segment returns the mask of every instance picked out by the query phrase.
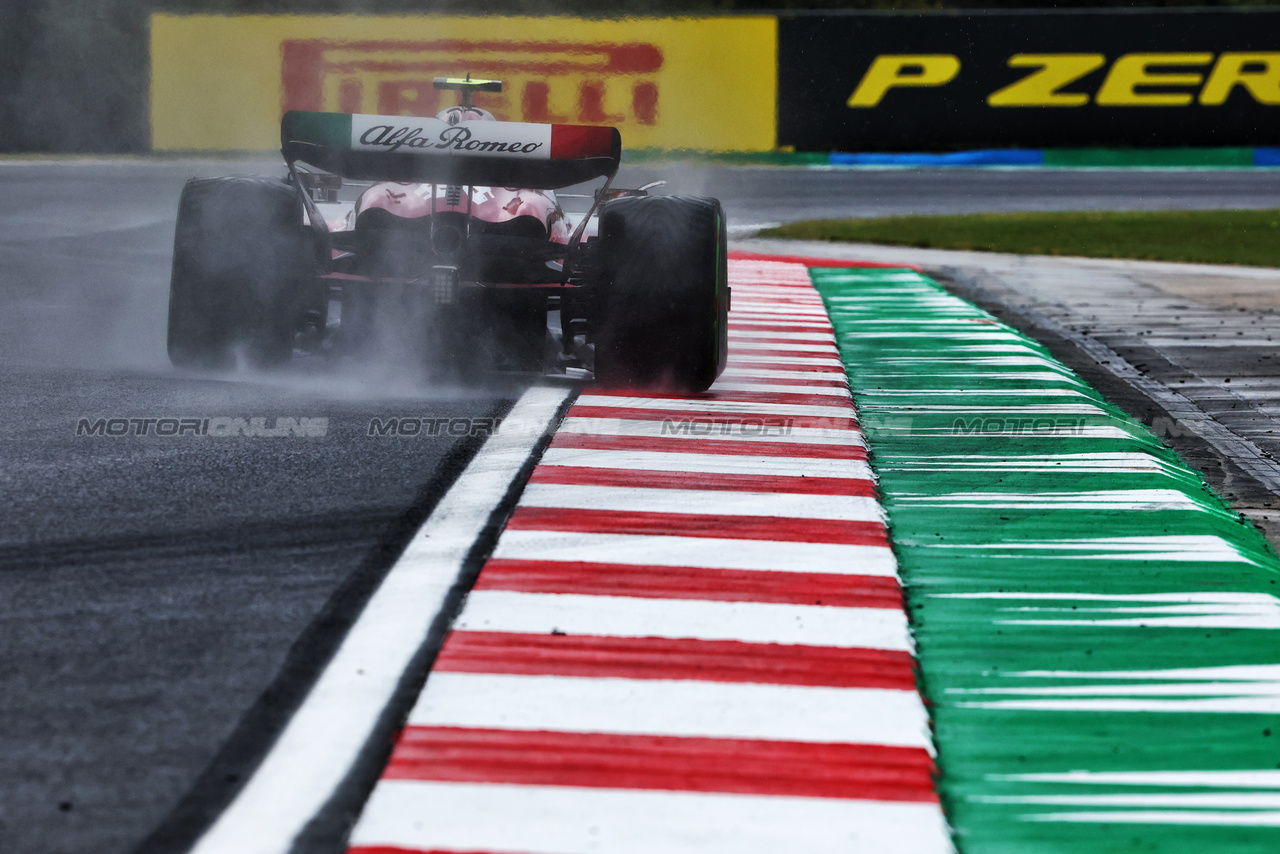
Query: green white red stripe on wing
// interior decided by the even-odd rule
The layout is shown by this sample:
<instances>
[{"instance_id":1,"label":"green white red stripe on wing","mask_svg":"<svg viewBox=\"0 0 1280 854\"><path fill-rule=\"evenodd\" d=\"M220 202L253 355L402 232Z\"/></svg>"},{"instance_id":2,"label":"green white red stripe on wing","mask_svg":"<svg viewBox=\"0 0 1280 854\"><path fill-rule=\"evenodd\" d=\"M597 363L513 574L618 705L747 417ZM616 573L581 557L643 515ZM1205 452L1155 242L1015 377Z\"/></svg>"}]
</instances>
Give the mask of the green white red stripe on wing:
<instances>
[{"instance_id":1,"label":"green white red stripe on wing","mask_svg":"<svg viewBox=\"0 0 1280 854\"><path fill-rule=\"evenodd\" d=\"M300 143L340 150L431 155L457 154L486 157L509 157L548 160L572 160L586 158L617 158L620 150L619 131L610 127L472 120L453 124L434 118L297 111L288 111L282 119L282 144Z\"/></svg>"}]
</instances>

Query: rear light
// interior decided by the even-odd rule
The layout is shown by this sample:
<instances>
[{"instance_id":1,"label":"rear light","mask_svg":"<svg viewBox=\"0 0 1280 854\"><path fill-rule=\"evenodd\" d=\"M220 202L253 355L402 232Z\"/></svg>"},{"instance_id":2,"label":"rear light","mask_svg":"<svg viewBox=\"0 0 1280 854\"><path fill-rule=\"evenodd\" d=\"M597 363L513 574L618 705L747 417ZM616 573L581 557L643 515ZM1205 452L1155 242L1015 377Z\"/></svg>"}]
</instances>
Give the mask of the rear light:
<instances>
[{"instance_id":1,"label":"rear light","mask_svg":"<svg viewBox=\"0 0 1280 854\"><path fill-rule=\"evenodd\" d=\"M435 303L442 305L451 305L458 302L459 288L459 279L458 268L451 266L433 266L431 282Z\"/></svg>"}]
</instances>

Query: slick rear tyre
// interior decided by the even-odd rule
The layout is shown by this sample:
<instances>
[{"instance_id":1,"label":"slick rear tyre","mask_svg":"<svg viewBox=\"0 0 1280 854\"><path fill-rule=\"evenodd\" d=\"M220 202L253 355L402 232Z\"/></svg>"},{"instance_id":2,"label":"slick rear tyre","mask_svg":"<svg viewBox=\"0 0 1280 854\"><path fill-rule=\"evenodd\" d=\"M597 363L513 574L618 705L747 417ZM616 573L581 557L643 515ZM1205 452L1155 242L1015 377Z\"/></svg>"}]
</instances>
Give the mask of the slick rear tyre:
<instances>
[{"instance_id":1,"label":"slick rear tyre","mask_svg":"<svg viewBox=\"0 0 1280 854\"><path fill-rule=\"evenodd\" d=\"M666 196L623 198L604 205L599 221L603 270L596 296L594 332L596 378L605 385L687 393L706 391L724 369L727 353L728 293L725 222L720 202L714 199Z\"/></svg>"},{"instance_id":2,"label":"slick rear tyre","mask_svg":"<svg viewBox=\"0 0 1280 854\"><path fill-rule=\"evenodd\" d=\"M260 368L278 365L290 357L305 305L314 302L316 254L314 234L303 224L301 203L294 188L278 180L246 178L201 178L187 181L179 203L171 281L167 343L168 354L173 365L212 368L247 366Z\"/></svg>"}]
</instances>

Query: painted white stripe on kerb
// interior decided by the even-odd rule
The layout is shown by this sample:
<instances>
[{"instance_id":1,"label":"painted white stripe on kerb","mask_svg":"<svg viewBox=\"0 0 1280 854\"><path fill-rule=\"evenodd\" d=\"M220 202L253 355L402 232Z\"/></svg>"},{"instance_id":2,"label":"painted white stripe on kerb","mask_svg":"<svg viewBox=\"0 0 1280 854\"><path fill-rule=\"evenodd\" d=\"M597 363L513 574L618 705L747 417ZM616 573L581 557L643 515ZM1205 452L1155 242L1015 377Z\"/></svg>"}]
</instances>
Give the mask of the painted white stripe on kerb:
<instances>
[{"instance_id":1,"label":"painted white stripe on kerb","mask_svg":"<svg viewBox=\"0 0 1280 854\"><path fill-rule=\"evenodd\" d=\"M777 369L765 367L742 368L734 364L726 368L720 379L766 379L789 380L821 380L840 385L847 389L847 380L842 373L815 371Z\"/></svg>"},{"instance_id":2,"label":"painted white stripe on kerb","mask_svg":"<svg viewBox=\"0 0 1280 854\"><path fill-rule=\"evenodd\" d=\"M704 399L683 400L679 399L630 397L583 394L575 404L579 406L663 410L694 413L698 415L719 416L730 414L788 416L809 416L847 418L853 416L853 408L847 396L841 401L832 401L830 405L814 404L805 405L763 402Z\"/></svg>"},{"instance_id":3,"label":"painted white stripe on kerb","mask_svg":"<svg viewBox=\"0 0 1280 854\"><path fill-rule=\"evenodd\" d=\"M870 497L768 493L758 492L650 488L623 486L592 486L534 483L527 487L520 500L520 506L532 507L633 512L651 512L724 516L752 516L786 518L881 522L884 515L876 500Z\"/></svg>"},{"instance_id":4,"label":"painted white stripe on kerb","mask_svg":"<svg viewBox=\"0 0 1280 854\"><path fill-rule=\"evenodd\" d=\"M535 387L523 394L508 417L516 425L542 424L541 431L499 429L474 457L392 567L283 733L242 791L192 849L193 854L283 854L291 849L295 837L318 812L351 768L411 660L421 646L470 549L523 466L541 432L546 430L569 392L565 389Z\"/></svg>"},{"instance_id":5,"label":"painted white stripe on kerb","mask_svg":"<svg viewBox=\"0 0 1280 854\"><path fill-rule=\"evenodd\" d=\"M834 343L806 344L802 346L792 342L744 341L732 341L729 346L729 353L747 353L755 351L774 351L782 349L801 355L834 355L838 352Z\"/></svg>"},{"instance_id":6,"label":"painted white stripe on kerb","mask_svg":"<svg viewBox=\"0 0 1280 854\"><path fill-rule=\"evenodd\" d=\"M780 318L797 319L827 320L828 316L825 308L816 306L812 308L783 305L771 305L763 301L753 301L749 303L744 300L735 299L731 317L738 320L747 319L766 319L771 320Z\"/></svg>"},{"instance_id":7,"label":"painted white stripe on kerb","mask_svg":"<svg viewBox=\"0 0 1280 854\"><path fill-rule=\"evenodd\" d=\"M868 546L650 535L607 534L508 529L503 534L494 553L495 558L572 561L659 566L691 566L703 568L799 572L896 577L896 564L889 546Z\"/></svg>"},{"instance_id":8,"label":"painted white stripe on kerb","mask_svg":"<svg viewBox=\"0 0 1280 854\"><path fill-rule=\"evenodd\" d=\"M680 638L906 651L913 651L904 612L896 608L857 608L748 602L733 602L687 599L653 599L613 596L530 593L496 590L472 591L455 628L466 630L547 634L556 631L587 636Z\"/></svg>"},{"instance_id":9,"label":"painted white stripe on kerb","mask_svg":"<svg viewBox=\"0 0 1280 854\"><path fill-rule=\"evenodd\" d=\"M740 368L746 365L761 365L767 367L798 366L823 366L839 368L842 373L844 369L844 363L837 357L799 356L757 356L746 353L741 352L731 355L730 363ZM828 376L839 376L838 372L831 372Z\"/></svg>"},{"instance_id":10,"label":"painted white stripe on kerb","mask_svg":"<svg viewBox=\"0 0 1280 854\"><path fill-rule=\"evenodd\" d=\"M739 307L735 305L731 318L731 322L756 324L780 325L785 324L794 328L804 328L829 330L831 327L825 311L819 312L797 314L793 313L777 313L740 311Z\"/></svg>"},{"instance_id":11,"label":"painted white stripe on kerb","mask_svg":"<svg viewBox=\"0 0 1280 854\"><path fill-rule=\"evenodd\" d=\"M651 451L633 451L560 448L551 447L543 456L541 465L681 472L690 474L714 473L767 476L814 477L871 481L874 477L868 462L858 460L791 457L762 457L732 454L699 454Z\"/></svg>"},{"instance_id":12,"label":"painted white stripe on kerb","mask_svg":"<svg viewBox=\"0 0 1280 854\"><path fill-rule=\"evenodd\" d=\"M730 317L729 329L731 335L742 329L743 325L766 326L770 329L785 330L805 330L830 332L832 328L829 322L819 319L793 319L779 318L757 319L740 316L736 310ZM767 330L753 330L757 331L769 331Z\"/></svg>"},{"instance_id":13,"label":"painted white stripe on kerb","mask_svg":"<svg viewBox=\"0 0 1280 854\"><path fill-rule=\"evenodd\" d=\"M795 427L785 424L786 418L780 415L754 416L743 416L738 423L728 420L718 421L672 418L665 420L649 420L575 417L571 415L562 422L558 434L579 434L591 436L660 438L671 442L674 450L678 442L692 440L709 440L739 443L761 442L804 445L829 445L845 447L866 447L860 430L825 428Z\"/></svg>"},{"instance_id":14,"label":"painted white stripe on kerb","mask_svg":"<svg viewBox=\"0 0 1280 854\"><path fill-rule=\"evenodd\" d=\"M797 385L789 385L784 382L770 381L758 378L753 381L730 379L726 380L723 375L715 385L716 392L748 391L769 394L800 394L830 397L834 400L848 401L851 397L848 388L836 385L811 386Z\"/></svg>"},{"instance_id":15,"label":"painted white stripe on kerb","mask_svg":"<svg viewBox=\"0 0 1280 854\"><path fill-rule=\"evenodd\" d=\"M793 342L817 342L834 345L835 339L834 333L806 332L789 332L758 330L734 330L733 337L738 340L761 340L778 343Z\"/></svg>"},{"instance_id":16,"label":"painted white stripe on kerb","mask_svg":"<svg viewBox=\"0 0 1280 854\"><path fill-rule=\"evenodd\" d=\"M485 674L434 671L407 721L408 725L694 737L758 739L900 746L931 750L927 716L918 694L913 690L823 687L675 680Z\"/></svg>"},{"instance_id":17,"label":"painted white stripe on kerb","mask_svg":"<svg viewBox=\"0 0 1280 854\"><path fill-rule=\"evenodd\" d=\"M942 812L936 804L923 804L706 793L386 780L379 784L351 838L351 845L370 846L385 845L424 850L505 851L535 854L778 854L783 851L810 854L848 854L852 851L904 854L941 854L952 850Z\"/></svg>"}]
</instances>

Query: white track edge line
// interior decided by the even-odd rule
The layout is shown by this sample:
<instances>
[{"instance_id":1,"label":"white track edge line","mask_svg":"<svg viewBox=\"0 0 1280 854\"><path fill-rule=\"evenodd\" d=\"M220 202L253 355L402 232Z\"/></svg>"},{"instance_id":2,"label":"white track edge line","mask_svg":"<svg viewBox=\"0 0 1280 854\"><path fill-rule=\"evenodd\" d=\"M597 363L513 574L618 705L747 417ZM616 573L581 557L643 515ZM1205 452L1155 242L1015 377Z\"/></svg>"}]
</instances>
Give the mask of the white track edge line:
<instances>
[{"instance_id":1,"label":"white track edge line","mask_svg":"<svg viewBox=\"0 0 1280 854\"><path fill-rule=\"evenodd\" d=\"M353 765L414 655L424 642L472 546L571 390L563 388L533 387L519 399L497 433L486 442L420 528L381 583L299 709L244 788L192 848L192 854L286 854L297 835L322 808Z\"/></svg>"}]
</instances>

